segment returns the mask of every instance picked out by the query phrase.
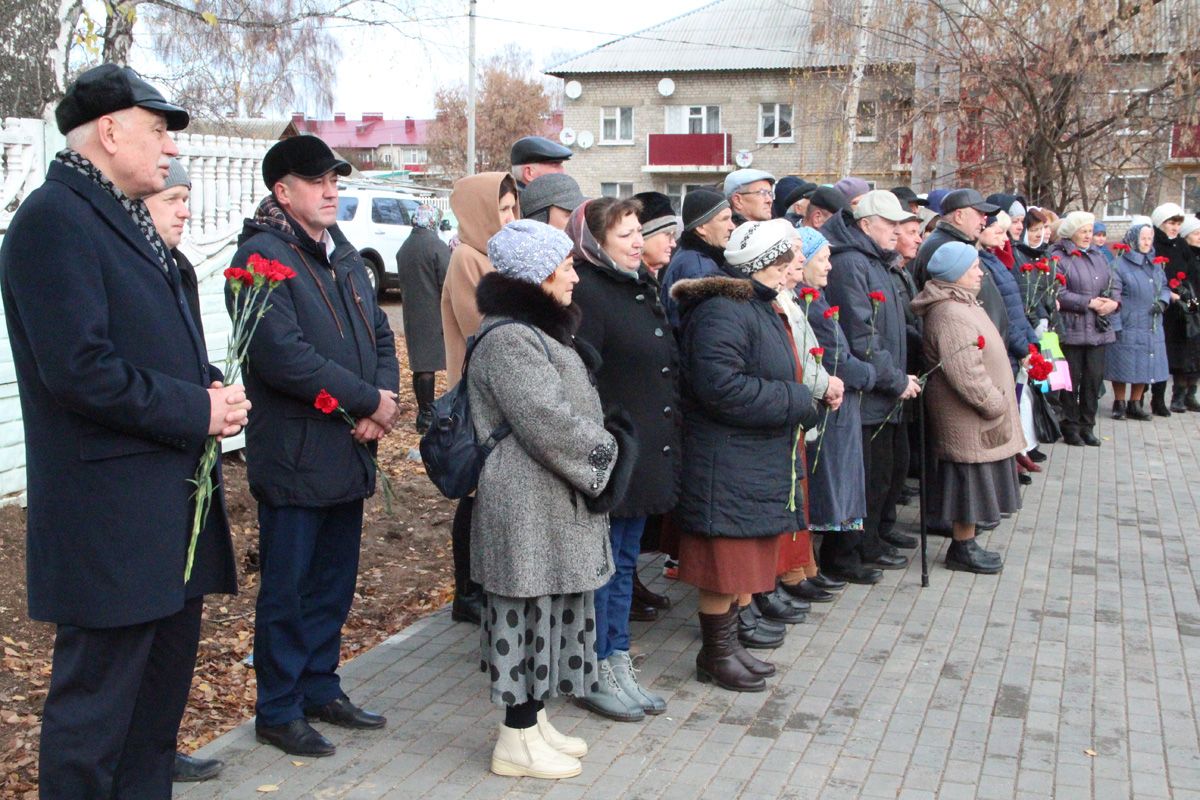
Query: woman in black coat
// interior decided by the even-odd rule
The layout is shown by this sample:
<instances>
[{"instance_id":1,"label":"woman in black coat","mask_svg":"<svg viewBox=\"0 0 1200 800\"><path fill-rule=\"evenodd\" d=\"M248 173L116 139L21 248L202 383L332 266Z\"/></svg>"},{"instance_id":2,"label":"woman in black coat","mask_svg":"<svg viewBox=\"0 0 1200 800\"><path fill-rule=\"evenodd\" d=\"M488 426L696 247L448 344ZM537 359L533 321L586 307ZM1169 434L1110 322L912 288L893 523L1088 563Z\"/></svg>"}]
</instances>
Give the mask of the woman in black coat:
<instances>
[{"instance_id":1,"label":"woman in black coat","mask_svg":"<svg viewBox=\"0 0 1200 800\"><path fill-rule=\"evenodd\" d=\"M566 229L574 244L575 265L580 279L573 302L583 313L578 337L599 352L602 364L594 378L606 413L619 408L631 414L640 448L632 483L622 502L611 513L610 539L616 571L609 583L596 592L597 633L596 650L600 668L600 690L581 698L581 704L601 715L623 721L636 721L646 713L659 714L667 710L665 700L639 686L631 662L629 620L638 555L647 516L671 511L678 497L680 469L680 421L677 384L678 357L673 334L657 298L656 285L641 262L642 241L638 199L600 198L582 203L571 215Z\"/></svg>"},{"instance_id":2,"label":"woman in black coat","mask_svg":"<svg viewBox=\"0 0 1200 800\"><path fill-rule=\"evenodd\" d=\"M1169 278L1175 278L1180 271L1186 276L1175 291L1180 297L1170 304L1164 317L1164 329L1169 367L1173 381L1169 412L1200 411L1200 403L1197 399L1197 384L1200 379L1200 306L1195 301L1200 295L1200 266L1180 232L1184 221L1184 213L1177 205L1169 203L1157 207L1152 213L1154 228L1154 250L1157 256L1169 259L1163 266ZM1156 401L1165 397L1165 381L1153 385L1152 392Z\"/></svg>"},{"instance_id":3,"label":"woman in black coat","mask_svg":"<svg viewBox=\"0 0 1200 800\"><path fill-rule=\"evenodd\" d=\"M423 434L432 422L432 406L435 390L435 373L445 369L445 353L441 315L441 296L450 257L450 250L437 233L442 212L433 206L421 205L414 214L412 231L397 253L397 266L403 301L403 329L418 411L415 429Z\"/></svg>"},{"instance_id":4,"label":"woman in black coat","mask_svg":"<svg viewBox=\"0 0 1200 800\"><path fill-rule=\"evenodd\" d=\"M796 493L805 473L796 449L799 431L817 424L821 418L809 389L797 380L797 357L790 331L773 304L785 270L792 261L794 232L775 241L758 241L746 247L755 227L765 230L770 223L748 223L731 235L729 248L737 246L745 256L734 267L748 279L719 276L682 280L673 285L672 296L682 309L680 345L684 418L684 466L680 499L675 515L680 528L680 579L700 589L699 612L703 644L696 658L698 677L734 691L762 691L775 667L750 655L737 641L737 595L774 590L781 533L806 529L803 498Z\"/></svg>"}]
</instances>

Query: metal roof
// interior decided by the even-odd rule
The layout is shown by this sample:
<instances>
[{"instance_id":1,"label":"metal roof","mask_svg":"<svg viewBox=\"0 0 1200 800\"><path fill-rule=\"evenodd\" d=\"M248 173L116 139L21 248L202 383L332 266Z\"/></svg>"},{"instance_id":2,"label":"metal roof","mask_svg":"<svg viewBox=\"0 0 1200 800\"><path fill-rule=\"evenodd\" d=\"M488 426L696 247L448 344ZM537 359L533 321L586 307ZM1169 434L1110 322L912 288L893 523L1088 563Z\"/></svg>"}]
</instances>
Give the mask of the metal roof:
<instances>
[{"instance_id":1,"label":"metal roof","mask_svg":"<svg viewBox=\"0 0 1200 800\"><path fill-rule=\"evenodd\" d=\"M589 73L792 69L842 66L850 63L856 43L858 0L716 0L704 6L560 62L545 72L558 76ZM873 30L903 30L907 27L899 17L912 11L908 4L876 0L868 28L868 61L873 64L911 62L916 59L908 42L889 41Z\"/></svg>"}]
</instances>

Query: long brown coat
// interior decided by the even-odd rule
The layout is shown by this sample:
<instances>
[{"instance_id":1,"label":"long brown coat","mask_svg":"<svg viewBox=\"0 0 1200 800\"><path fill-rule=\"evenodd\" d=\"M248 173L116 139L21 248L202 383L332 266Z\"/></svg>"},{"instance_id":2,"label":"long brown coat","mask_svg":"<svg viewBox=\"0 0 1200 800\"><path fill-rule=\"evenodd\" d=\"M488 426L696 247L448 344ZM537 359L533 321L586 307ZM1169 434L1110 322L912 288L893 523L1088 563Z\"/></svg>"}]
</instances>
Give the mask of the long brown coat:
<instances>
[{"instance_id":1,"label":"long brown coat","mask_svg":"<svg viewBox=\"0 0 1200 800\"><path fill-rule=\"evenodd\" d=\"M1004 342L975 295L963 287L932 279L912 302L913 311L925 318L924 351L927 365L943 364L931 376L925 388L926 406L936 456L943 461L962 463L988 463L1010 458L1023 450L1025 445L1019 417L1014 381ZM981 350L975 344L981 335L985 340Z\"/></svg>"}]
</instances>

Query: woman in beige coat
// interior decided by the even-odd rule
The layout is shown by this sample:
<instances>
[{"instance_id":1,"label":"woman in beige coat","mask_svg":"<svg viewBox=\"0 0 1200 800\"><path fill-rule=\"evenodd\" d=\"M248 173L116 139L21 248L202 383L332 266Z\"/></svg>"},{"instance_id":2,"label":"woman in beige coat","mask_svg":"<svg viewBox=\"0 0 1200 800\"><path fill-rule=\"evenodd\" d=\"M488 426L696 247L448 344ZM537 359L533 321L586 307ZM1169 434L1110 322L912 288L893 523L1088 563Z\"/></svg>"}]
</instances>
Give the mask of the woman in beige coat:
<instances>
[{"instance_id":1,"label":"woman in beige coat","mask_svg":"<svg viewBox=\"0 0 1200 800\"><path fill-rule=\"evenodd\" d=\"M1024 449L1013 376L1001 336L977 299L983 277L976 250L965 243L951 242L937 249L928 265L930 280L913 301L912 310L925 318L924 347L926 363L933 365L925 393L934 454L940 461L940 508L931 509L934 517L953 521L953 539L946 557L947 567L983 574L996 574L1003 568L1000 554L980 548L975 538L975 524L998 522L1002 514L1020 509L1015 456Z\"/></svg>"}]
</instances>

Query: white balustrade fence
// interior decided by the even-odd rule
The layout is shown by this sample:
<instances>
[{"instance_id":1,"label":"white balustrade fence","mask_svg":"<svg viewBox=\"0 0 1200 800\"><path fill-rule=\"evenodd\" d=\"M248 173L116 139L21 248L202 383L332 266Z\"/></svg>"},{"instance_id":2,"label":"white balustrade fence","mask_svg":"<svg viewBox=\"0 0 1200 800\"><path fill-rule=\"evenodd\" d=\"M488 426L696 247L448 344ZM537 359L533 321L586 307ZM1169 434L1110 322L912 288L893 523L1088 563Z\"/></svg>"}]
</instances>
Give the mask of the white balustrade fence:
<instances>
[{"instance_id":1,"label":"white balustrade fence","mask_svg":"<svg viewBox=\"0 0 1200 800\"><path fill-rule=\"evenodd\" d=\"M261 177L261 160L274 141L209 135L190 135L185 132L173 135L193 184L190 199L191 217L180 248L197 269L202 316L211 362L223 365L230 322L225 310L223 270L229 265L244 218L249 217L266 192ZM43 182L47 166L65 142L55 129L41 120L7 119L0 123L0 242L20 202ZM24 437L14 367L0 308L0 504L23 500L26 482ZM241 446L241 436L224 442L226 451Z\"/></svg>"}]
</instances>

